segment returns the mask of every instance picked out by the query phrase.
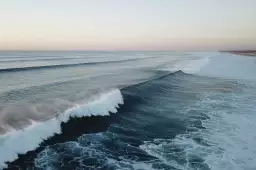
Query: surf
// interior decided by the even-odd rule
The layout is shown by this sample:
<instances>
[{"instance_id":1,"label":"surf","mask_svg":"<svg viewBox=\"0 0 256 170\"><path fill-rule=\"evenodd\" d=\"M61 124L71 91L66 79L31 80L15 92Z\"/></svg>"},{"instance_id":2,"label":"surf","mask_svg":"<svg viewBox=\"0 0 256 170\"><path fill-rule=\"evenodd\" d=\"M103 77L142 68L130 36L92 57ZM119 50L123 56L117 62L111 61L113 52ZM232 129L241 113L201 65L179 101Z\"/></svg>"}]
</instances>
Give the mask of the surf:
<instances>
[{"instance_id":1,"label":"surf","mask_svg":"<svg viewBox=\"0 0 256 170\"><path fill-rule=\"evenodd\" d=\"M27 128L21 129L10 129L7 133L0 135L0 151L1 149L0 158L0 168L6 167L5 162L9 162L14 160L18 158L18 154L24 154L29 151L37 148L42 141L47 139L55 134L61 134L61 123L66 123L72 118L86 117L95 116L108 116L110 112L112 113L116 113L118 108L120 104L123 104L123 99L119 89L115 89L108 92L106 92L98 96L98 99L85 104L80 105L76 105L55 117L49 120L36 122L31 120L31 124L26 127ZM19 143L17 146L17 140Z\"/></svg>"},{"instance_id":2,"label":"surf","mask_svg":"<svg viewBox=\"0 0 256 170\"><path fill-rule=\"evenodd\" d=\"M24 149L5 145L10 156L0 159L4 168L6 163L12 167L19 164L25 165L22 160L29 160L34 167L43 168L55 166L52 162L59 162L63 159L62 163L70 166L61 153L64 152L71 155L67 158L73 161L74 154L78 154L77 159L86 162L86 158L82 154L94 155L93 159L104 162L106 166L116 166L120 168L124 165L128 167L145 167L153 169L161 168L194 169L217 169L226 165L233 168L245 167L244 164L232 164L232 158L227 155L231 155L238 160L243 160L234 153L244 153L248 159L252 159L253 148L246 143L242 138L250 139L249 144L255 140L246 135L242 137L232 135L237 140L231 141L232 137L225 129L227 124L228 128L235 127L235 131L251 133L246 127L253 129L253 125L250 121L256 118L249 114L256 108L251 107L255 101L253 89L255 85L253 76L254 70L255 58L250 58L218 52L214 53L190 53L195 58L190 61L180 60L170 63L165 63L165 68L156 67L153 71L161 72L160 76L115 90L101 94L100 97L85 104L74 104L63 112L52 119L44 121L41 125L39 121L28 120L31 125L19 131L6 128L13 140L7 142L16 145L13 141L23 137L34 138L24 143ZM242 120L243 116L238 115L244 111L248 112L244 122L233 123L237 120ZM120 157L108 152L109 148L114 154L118 148L124 155ZM233 150L242 146L251 148L249 153L239 149ZM249 99L246 104L241 101L248 97ZM128 150L131 157L124 157ZM247 164L253 168L254 164L252 161ZM228 110L233 110L235 114L230 114ZM228 143L232 143L232 147L228 147ZM171 153L165 151L171 148ZM227 159L221 160L222 155ZM216 123L222 121L224 125ZM217 141L221 137L221 142ZM28 143L33 140L33 144ZM108 148L98 146L104 146Z\"/></svg>"}]
</instances>

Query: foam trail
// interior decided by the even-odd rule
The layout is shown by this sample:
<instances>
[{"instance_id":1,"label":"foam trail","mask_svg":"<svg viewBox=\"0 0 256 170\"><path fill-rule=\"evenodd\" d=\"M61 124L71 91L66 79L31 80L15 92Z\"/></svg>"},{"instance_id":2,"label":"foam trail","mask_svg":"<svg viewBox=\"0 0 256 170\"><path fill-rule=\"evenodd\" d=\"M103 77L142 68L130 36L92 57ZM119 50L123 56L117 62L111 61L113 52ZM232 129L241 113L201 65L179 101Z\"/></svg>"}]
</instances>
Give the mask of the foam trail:
<instances>
[{"instance_id":1,"label":"foam trail","mask_svg":"<svg viewBox=\"0 0 256 170\"><path fill-rule=\"evenodd\" d=\"M227 78L238 79L254 81L256 80L255 74L256 70L256 58L254 57L250 57L240 56L228 53L219 53L219 55L217 55L209 57L209 60L207 64L206 64L197 71L196 74L205 76L218 77Z\"/></svg>"},{"instance_id":2,"label":"foam trail","mask_svg":"<svg viewBox=\"0 0 256 170\"><path fill-rule=\"evenodd\" d=\"M204 57L193 61L189 61L187 60L182 62L175 66L176 71L177 70L181 70L185 73L193 74L198 72L202 69L201 68L208 64L209 60L209 57Z\"/></svg>"},{"instance_id":3,"label":"foam trail","mask_svg":"<svg viewBox=\"0 0 256 170\"><path fill-rule=\"evenodd\" d=\"M213 53L207 52L209 53L202 53L204 54L198 53L191 53L191 58L196 58L192 60L187 58L182 58L182 57L177 60L173 63L169 64L171 65L166 65L166 66L160 69L157 70L160 70L174 72L181 70L182 71L185 73L192 74L194 74L198 72L206 65L207 65L210 60L210 57L218 55L218 53Z\"/></svg>"},{"instance_id":4,"label":"foam trail","mask_svg":"<svg viewBox=\"0 0 256 170\"><path fill-rule=\"evenodd\" d=\"M256 57L241 56L223 52L206 52L202 53L191 53L191 56L196 58L192 60L186 59L181 59L174 63L164 68L159 69L161 70L175 72L179 70L183 71L184 73L200 75L201 76L215 77L226 78L230 79L243 80L256 81L256 75L255 77L256 67Z\"/></svg>"},{"instance_id":5,"label":"foam trail","mask_svg":"<svg viewBox=\"0 0 256 170\"><path fill-rule=\"evenodd\" d=\"M116 113L119 104L123 104L123 98L121 94L120 90L116 89L100 95L98 99L83 105L75 105L74 107L67 110L63 113L52 119L42 122L31 122L33 124L23 129L18 130L14 130L6 134L0 136L0 169L2 169L6 166L5 162L9 161L9 162L14 160L18 158L18 154L23 154L38 147L41 142L46 139L56 134L61 133L61 123L66 122L72 117L80 117L96 115L100 116L104 116L109 115L109 112Z\"/></svg>"}]
</instances>

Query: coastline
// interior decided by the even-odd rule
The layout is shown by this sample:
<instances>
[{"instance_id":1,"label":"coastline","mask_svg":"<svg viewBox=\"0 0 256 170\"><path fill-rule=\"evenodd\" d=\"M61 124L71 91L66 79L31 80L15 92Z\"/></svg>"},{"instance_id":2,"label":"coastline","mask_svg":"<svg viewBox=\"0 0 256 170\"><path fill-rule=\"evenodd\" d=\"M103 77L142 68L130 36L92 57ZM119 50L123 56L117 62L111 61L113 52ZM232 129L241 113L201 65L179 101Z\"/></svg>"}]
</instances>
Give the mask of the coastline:
<instances>
[{"instance_id":1,"label":"coastline","mask_svg":"<svg viewBox=\"0 0 256 170\"><path fill-rule=\"evenodd\" d=\"M245 56L256 56L256 50L243 50L239 51L224 51L222 52L226 52L238 55Z\"/></svg>"}]
</instances>

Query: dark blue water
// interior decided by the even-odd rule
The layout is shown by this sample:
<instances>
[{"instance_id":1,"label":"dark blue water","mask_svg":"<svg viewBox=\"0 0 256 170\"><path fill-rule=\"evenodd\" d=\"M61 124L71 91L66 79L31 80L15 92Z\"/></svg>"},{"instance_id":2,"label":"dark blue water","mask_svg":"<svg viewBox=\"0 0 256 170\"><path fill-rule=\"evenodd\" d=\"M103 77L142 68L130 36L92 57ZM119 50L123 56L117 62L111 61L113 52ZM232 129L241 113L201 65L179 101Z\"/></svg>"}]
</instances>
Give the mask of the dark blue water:
<instances>
[{"instance_id":1,"label":"dark blue water","mask_svg":"<svg viewBox=\"0 0 256 170\"><path fill-rule=\"evenodd\" d=\"M217 66L213 65L216 60L210 59L206 63L204 57L214 57L219 60L216 54L208 53L153 53L131 52L122 54L118 53L110 54L115 57L119 56L118 61L99 61L88 64L80 63L63 64L44 66L35 66L12 68L3 68L0 76L4 81L5 76L12 76L17 79L9 80L10 87L2 87L0 95L2 119L4 123L0 129L3 134L0 139L2 143L0 160L5 160L8 169L131 169L201 170L238 169L256 169L254 121L256 120L255 111L256 98L255 83L249 73L243 78L234 72L228 73L221 69L221 64ZM237 60L241 66L245 63L251 63L251 58L247 61L236 56L220 54L227 57L235 65ZM14 155L13 151L20 154L14 159L9 155ZM10 131L10 126L22 130ZM92 53L100 58L105 54ZM183 71L172 71L183 66ZM61 57L63 53L58 52L56 57ZM233 69L226 62L226 68ZM220 68L216 71L212 71L213 67ZM30 55L28 60L36 60ZM49 54L43 58L51 58ZM46 61L41 59L35 62ZM26 81L20 77L25 76ZM133 56L130 60L127 56ZM241 68L241 72L247 70ZM20 145L16 147L18 140ZM248 68L253 67L248 64ZM57 75L60 79L55 79ZM40 77L44 78L40 82Z\"/></svg>"}]
</instances>

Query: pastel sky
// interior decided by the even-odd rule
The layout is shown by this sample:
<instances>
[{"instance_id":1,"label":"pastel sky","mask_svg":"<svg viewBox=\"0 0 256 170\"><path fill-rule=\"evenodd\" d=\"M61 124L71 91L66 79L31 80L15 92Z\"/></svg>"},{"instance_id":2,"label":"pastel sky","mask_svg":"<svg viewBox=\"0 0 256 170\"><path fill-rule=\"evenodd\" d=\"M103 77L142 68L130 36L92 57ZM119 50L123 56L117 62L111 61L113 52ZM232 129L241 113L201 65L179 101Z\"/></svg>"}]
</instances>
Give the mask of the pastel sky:
<instances>
[{"instance_id":1,"label":"pastel sky","mask_svg":"<svg viewBox=\"0 0 256 170\"><path fill-rule=\"evenodd\" d=\"M256 0L0 0L0 49L5 50L208 50L241 49L256 49Z\"/></svg>"}]
</instances>

